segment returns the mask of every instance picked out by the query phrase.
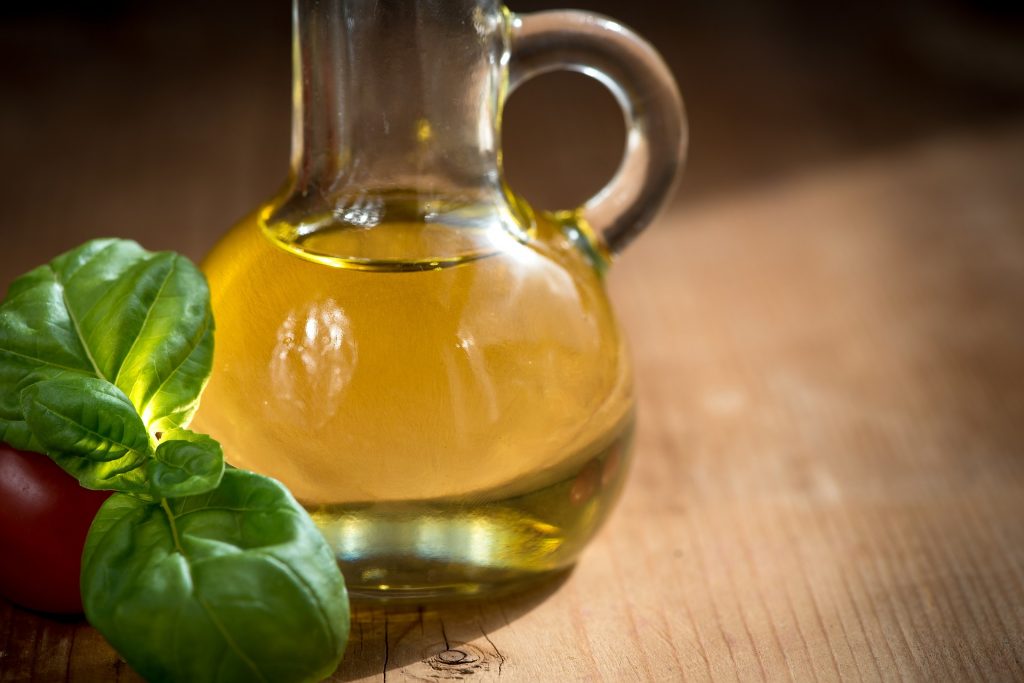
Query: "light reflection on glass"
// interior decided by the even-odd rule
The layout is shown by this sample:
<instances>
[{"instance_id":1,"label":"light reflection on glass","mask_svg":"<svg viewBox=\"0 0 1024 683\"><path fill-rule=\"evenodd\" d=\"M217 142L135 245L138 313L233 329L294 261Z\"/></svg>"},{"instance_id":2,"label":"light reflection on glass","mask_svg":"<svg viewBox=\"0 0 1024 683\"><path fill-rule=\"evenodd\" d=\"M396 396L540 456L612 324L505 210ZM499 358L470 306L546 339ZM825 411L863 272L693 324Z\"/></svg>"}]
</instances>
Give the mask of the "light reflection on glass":
<instances>
[{"instance_id":1,"label":"light reflection on glass","mask_svg":"<svg viewBox=\"0 0 1024 683\"><path fill-rule=\"evenodd\" d=\"M338 413L340 401L350 380L358 358L358 344L349 332L350 322L341 307L332 299L325 299L291 311L278 328L276 341L270 362L271 381L282 406L290 409L287 418L310 428L319 428ZM311 394L317 396L315 401L309 400Z\"/></svg>"}]
</instances>

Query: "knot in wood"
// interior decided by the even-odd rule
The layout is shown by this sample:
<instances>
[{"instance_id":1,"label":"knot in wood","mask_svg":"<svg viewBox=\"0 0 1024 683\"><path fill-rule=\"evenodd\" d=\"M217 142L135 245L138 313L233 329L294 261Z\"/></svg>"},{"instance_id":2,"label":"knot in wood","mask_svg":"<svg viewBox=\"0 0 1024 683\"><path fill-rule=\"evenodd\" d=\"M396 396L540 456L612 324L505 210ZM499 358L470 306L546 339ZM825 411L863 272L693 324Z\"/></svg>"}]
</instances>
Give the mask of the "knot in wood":
<instances>
[{"instance_id":1,"label":"knot in wood","mask_svg":"<svg viewBox=\"0 0 1024 683\"><path fill-rule=\"evenodd\" d=\"M479 658L472 653L461 649L449 649L437 654L436 658L440 663L451 666L456 665L471 664L477 662Z\"/></svg>"}]
</instances>

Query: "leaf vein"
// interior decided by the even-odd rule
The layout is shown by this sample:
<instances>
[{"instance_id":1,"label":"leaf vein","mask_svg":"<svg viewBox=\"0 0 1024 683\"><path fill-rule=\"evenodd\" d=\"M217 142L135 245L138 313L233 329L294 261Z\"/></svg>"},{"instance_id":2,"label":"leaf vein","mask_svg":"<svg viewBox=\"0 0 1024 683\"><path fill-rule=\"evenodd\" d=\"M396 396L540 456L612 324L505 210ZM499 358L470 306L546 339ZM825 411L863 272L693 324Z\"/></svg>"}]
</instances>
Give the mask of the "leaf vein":
<instances>
[{"instance_id":1,"label":"leaf vein","mask_svg":"<svg viewBox=\"0 0 1024 683\"><path fill-rule=\"evenodd\" d=\"M337 636L334 625L329 618L318 596L310 584L297 572L290 566L276 557L265 552L253 551L249 551L254 554L264 558L272 563L277 565L299 585L300 585L310 601L314 604L319 615L322 627L326 634L328 642L336 642Z\"/></svg>"},{"instance_id":2,"label":"leaf vein","mask_svg":"<svg viewBox=\"0 0 1024 683\"><path fill-rule=\"evenodd\" d=\"M172 258L170 266L159 287L156 294L150 303L147 309L146 314L128 350L123 356L113 383L119 386L119 382L122 371L127 361L131 356L135 348L143 334L153 312L156 307L165 288L176 270L177 258Z\"/></svg>"},{"instance_id":3,"label":"leaf vein","mask_svg":"<svg viewBox=\"0 0 1024 683\"><path fill-rule=\"evenodd\" d=\"M78 427L88 435L94 436L101 441L108 442L115 446L119 446L129 453L137 454L144 458L146 454L138 448L129 445L115 437L103 434L92 429L71 417L55 410L41 403L37 403L40 409L51 415L60 419L67 423ZM115 458L116 459L124 458L124 454Z\"/></svg>"},{"instance_id":4,"label":"leaf vein","mask_svg":"<svg viewBox=\"0 0 1024 683\"><path fill-rule=\"evenodd\" d=\"M109 380L99 368L94 357L82 332L74 312L66 295L66 285L61 279L59 273L50 265L51 272L53 273L55 281L60 287L62 301L81 345L94 371L99 378Z\"/></svg>"},{"instance_id":5,"label":"leaf vein","mask_svg":"<svg viewBox=\"0 0 1024 683\"><path fill-rule=\"evenodd\" d=\"M196 594L195 599L202 608L230 648L236 655L254 674L259 681L267 683L267 680L257 666L242 650L232 637L215 613L206 602Z\"/></svg>"},{"instance_id":6,"label":"leaf vein","mask_svg":"<svg viewBox=\"0 0 1024 683\"><path fill-rule=\"evenodd\" d=\"M166 499L161 499L161 506L166 514L173 541L176 551L180 553L184 559L189 572L193 589L193 596L221 635L227 645L235 654L255 675L257 679L266 683L267 680L257 666L242 650L217 616L214 611L198 593L195 579L192 575L192 564L181 545L175 521L175 517L170 509Z\"/></svg>"},{"instance_id":7,"label":"leaf vein","mask_svg":"<svg viewBox=\"0 0 1024 683\"><path fill-rule=\"evenodd\" d=\"M164 387L192 357L201 346L204 338L207 334L212 320L212 316L207 315L198 333L195 338L195 343L187 354L184 354L179 363L175 366L152 392L142 412L145 412L160 394ZM177 412L187 407L180 405ZM156 369L155 365L151 365L155 372Z\"/></svg>"},{"instance_id":8,"label":"leaf vein","mask_svg":"<svg viewBox=\"0 0 1024 683\"><path fill-rule=\"evenodd\" d=\"M38 364L83 374L89 369L85 368L76 368L56 363L5 348L0 348L0 354L8 354L38 363Z\"/></svg>"}]
</instances>

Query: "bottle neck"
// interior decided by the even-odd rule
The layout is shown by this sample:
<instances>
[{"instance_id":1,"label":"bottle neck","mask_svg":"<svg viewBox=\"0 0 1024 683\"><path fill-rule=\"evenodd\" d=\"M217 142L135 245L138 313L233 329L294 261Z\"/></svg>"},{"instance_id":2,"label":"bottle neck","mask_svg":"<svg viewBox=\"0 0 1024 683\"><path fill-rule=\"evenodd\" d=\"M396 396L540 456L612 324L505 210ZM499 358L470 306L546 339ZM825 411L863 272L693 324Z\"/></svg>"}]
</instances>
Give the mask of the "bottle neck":
<instances>
[{"instance_id":1,"label":"bottle neck","mask_svg":"<svg viewBox=\"0 0 1024 683\"><path fill-rule=\"evenodd\" d=\"M293 32L293 127L292 186L283 209L293 225L298 214L319 214L366 202L367 195L406 195L424 203L434 199L470 203L490 201L501 194L498 155L498 126L508 52L506 15L496 0L396 0L388 2L353 0L294 0Z\"/></svg>"}]
</instances>

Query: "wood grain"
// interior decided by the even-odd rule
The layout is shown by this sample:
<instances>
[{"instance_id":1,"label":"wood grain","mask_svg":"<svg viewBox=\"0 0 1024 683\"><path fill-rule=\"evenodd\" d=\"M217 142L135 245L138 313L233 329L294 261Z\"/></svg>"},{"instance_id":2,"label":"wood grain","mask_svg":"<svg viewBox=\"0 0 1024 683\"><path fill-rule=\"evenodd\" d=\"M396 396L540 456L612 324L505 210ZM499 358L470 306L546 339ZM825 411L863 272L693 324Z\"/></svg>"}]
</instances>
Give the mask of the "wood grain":
<instances>
[{"instance_id":1,"label":"wood grain","mask_svg":"<svg viewBox=\"0 0 1024 683\"><path fill-rule=\"evenodd\" d=\"M348 653L334 681L653 681L672 680L867 681L1024 680L1024 196L1024 125L1012 125L939 138L718 199L674 207L614 268L610 284L637 361L640 421L634 470L620 507L571 575L513 599L408 613L357 610ZM133 681L138 679L88 625L55 621L0 604L0 681Z\"/></svg>"}]
</instances>

